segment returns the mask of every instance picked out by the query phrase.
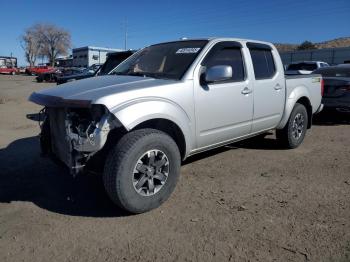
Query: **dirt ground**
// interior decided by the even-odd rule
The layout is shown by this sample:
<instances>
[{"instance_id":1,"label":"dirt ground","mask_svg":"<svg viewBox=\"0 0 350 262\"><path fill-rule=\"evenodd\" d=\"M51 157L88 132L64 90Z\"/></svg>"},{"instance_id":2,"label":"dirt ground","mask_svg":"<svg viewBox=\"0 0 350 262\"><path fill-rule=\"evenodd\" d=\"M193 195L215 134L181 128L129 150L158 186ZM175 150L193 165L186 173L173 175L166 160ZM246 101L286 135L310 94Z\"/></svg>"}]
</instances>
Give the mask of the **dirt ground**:
<instances>
[{"instance_id":1,"label":"dirt ground","mask_svg":"<svg viewBox=\"0 0 350 262\"><path fill-rule=\"evenodd\" d=\"M326 115L319 117L300 148L293 150L281 150L271 134L261 141L253 140L239 143L191 158L183 164L178 185L170 199L158 209L139 215L130 215L115 207L104 192L100 177L95 175L80 176L74 179L63 169L40 156L37 136L39 129L36 123L26 119L25 114L38 112L40 107L26 101L30 93L51 85L46 83L37 84L30 76L0 76L0 261L144 261L350 261L350 121L345 118Z\"/></svg>"}]
</instances>

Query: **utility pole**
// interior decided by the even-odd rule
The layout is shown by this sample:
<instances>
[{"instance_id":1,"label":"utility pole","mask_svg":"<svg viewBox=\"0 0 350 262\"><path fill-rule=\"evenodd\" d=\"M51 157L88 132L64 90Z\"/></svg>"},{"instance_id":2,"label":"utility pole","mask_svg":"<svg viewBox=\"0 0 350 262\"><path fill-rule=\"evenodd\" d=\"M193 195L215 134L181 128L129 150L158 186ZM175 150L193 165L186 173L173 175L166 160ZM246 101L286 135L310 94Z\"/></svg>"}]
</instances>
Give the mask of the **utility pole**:
<instances>
[{"instance_id":1,"label":"utility pole","mask_svg":"<svg viewBox=\"0 0 350 262\"><path fill-rule=\"evenodd\" d=\"M127 43L128 31L127 22L127 18L125 18L125 29L124 27L125 30L124 49L127 50Z\"/></svg>"}]
</instances>

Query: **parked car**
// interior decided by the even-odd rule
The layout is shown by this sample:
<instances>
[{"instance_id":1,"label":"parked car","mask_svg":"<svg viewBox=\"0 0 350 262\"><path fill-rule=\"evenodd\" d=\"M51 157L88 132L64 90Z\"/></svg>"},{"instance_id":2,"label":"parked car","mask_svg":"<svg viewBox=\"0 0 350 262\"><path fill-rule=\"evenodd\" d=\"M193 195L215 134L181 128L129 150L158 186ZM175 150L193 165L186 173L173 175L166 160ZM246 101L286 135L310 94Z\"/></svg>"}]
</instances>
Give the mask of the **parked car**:
<instances>
[{"instance_id":1,"label":"parked car","mask_svg":"<svg viewBox=\"0 0 350 262\"><path fill-rule=\"evenodd\" d=\"M62 84L64 83L82 79L88 78L99 75L105 75L111 72L115 67L134 53L134 51L126 51L124 52L114 52L107 55L108 56L106 61L102 66L98 67L97 67L95 63L93 66L88 69L77 74L75 74L59 77L57 79L57 85Z\"/></svg>"},{"instance_id":2,"label":"parked car","mask_svg":"<svg viewBox=\"0 0 350 262\"><path fill-rule=\"evenodd\" d=\"M91 70L96 72L97 71L98 71L103 64L101 63L96 63L92 65L88 68Z\"/></svg>"},{"instance_id":3,"label":"parked car","mask_svg":"<svg viewBox=\"0 0 350 262\"><path fill-rule=\"evenodd\" d=\"M81 71L74 74L66 75L58 77L57 78L56 82L57 84L58 85L69 82L82 79L89 78L95 76L96 72L94 69L88 68L86 69L82 69Z\"/></svg>"},{"instance_id":4,"label":"parked car","mask_svg":"<svg viewBox=\"0 0 350 262\"><path fill-rule=\"evenodd\" d=\"M21 74L25 74L26 72L26 67L22 67L24 66L18 68L18 73Z\"/></svg>"},{"instance_id":5,"label":"parked car","mask_svg":"<svg viewBox=\"0 0 350 262\"><path fill-rule=\"evenodd\" d=\"M43 73L38 74L38 76L36 78L37 82L44 82L42 81L49 82L56 82L58 75L59 77L62 73L63 72L59 69L52 69L54 70Z\"/></svg>"},{"instance_id":6,"label":"parked car","mask_svg":"<svg viewBox=\"0 0 350 262\"><path fill-rule=\"evenodd\" d=\"M18 69L14 67L1 66L0 69L0 74L9 74L14 75L18 73Z\"/></svg>"},{"instance_id":7,"label":"parked car","mask_svg":"<svg viewBox=\"0 0 350 262\"><path fill-rule=\"evenodd\" d=\"M339 112L343 112L350 113L350 64L345 64L343 65L333 66L325 68L321 68L314 71L314 73L321 74L324 80L324 93L323 97L322 102L327 109L335 110Z\"/></svg>"},{"instance_id":8,"label":"parked car","mask_svg":"<svg viewBox=\"0 0 350 262\"><path fill-rule=\"evenodd\" d=\"M79 74L80 74L86 69L81 68L77 68L73 67L74 68L58 68L54 69L51 71L44 73L39 74L36 78L37 82L44 82L42 81L51 82L57 82L57 79L61 77L69 76Z\"/></svg>"},{"instance_id":9,"label":"parked car","mask_svg":"<svg viewBox=\"0 0 350 262\"><path fill-rule=\"evenodd\" d=\"M136 51L129 51L108 53L107 56L106 62L102 65L97 73L97 75L106 75L110 73L114 68L129 57Z\"/></svg>"},{"instance_id":10,"label":"parked car","mask_svg":"<svg viewBox=\"0 0 350 262\"><path fill-rule=\"evenodd\" d=\"M292 63L288 65L286 70L286 74L292 75L297 74L310 74L315 70L319 68L329 67L329 64L324 62L318 61L301 61L303 62L298 62Z\"/></svg>"},{"instance_id":11,"label":"parked car","mask_svg":"<svg viewBox=\"0 0 350 262\"><path fill-rule=\"evenodd\" d=\"M301 144L312 123L312 115L322 110L321 99L321 76L317 75L285 77L282 61L276 48L270 43L257 41L228 38L209 38L211 39L184 40L153 45L140 50L115 68L110 75L95 77L65 84L59 87L33 92L29 100L45 107L41 135L41 145L44 153L56 156L75 174L90 168L99 168L103 173L104 186L109 196L116 204L132 213L141 213L157 207L167 199L175 187L180 171L181 161L195 154L237 141L261 134L273 129L277 129L277 138L286 148L296 148Z\"/></svg>"},{"instance_id":12,"label":"parked car","mask_svg":"<svg viewBox=\"0 0 350 262\"><path fill-rule=\"evenodd\" d=\"M31 75L38 75L43 73L50 72L54 70L54 68L49 66L36 66L34 67L27 67L26 72L26 74Z\"/></svg>"}]
</instances>

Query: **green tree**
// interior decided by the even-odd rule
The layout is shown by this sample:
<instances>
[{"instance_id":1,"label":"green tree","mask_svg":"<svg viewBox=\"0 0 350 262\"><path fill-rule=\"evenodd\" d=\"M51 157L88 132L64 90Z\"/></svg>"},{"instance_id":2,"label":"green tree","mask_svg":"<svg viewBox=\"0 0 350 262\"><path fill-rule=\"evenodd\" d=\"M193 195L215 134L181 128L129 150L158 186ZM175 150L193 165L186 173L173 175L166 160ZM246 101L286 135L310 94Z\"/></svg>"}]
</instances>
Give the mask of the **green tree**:
<instances>
[{"instance_id":1,"label":"green tree","mask_svg":"<svg viewBox=\"0 0 350 262\"><path fill-rule=\"evenodd\" d=\"M316 49L316 47L312 42L308 41L305 41L299 45L297 49L300 50Z\"/></svg>"}]
</instances>

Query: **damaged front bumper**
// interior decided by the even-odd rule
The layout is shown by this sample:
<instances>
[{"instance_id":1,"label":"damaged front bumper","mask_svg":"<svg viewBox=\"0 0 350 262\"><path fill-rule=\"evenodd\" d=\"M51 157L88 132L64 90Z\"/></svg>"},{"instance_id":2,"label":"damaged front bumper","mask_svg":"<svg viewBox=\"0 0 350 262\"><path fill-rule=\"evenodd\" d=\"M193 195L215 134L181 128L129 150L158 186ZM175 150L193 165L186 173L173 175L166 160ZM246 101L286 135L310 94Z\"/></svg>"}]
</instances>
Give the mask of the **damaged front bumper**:
<instances>
[{"instance_id":1,"label":"damaged front bumper","mask_svg":"<svg viewBox=\"0 0 350 262\"><path fill-rule=\"evenodd\" d=\"M89 108L84 108L50 107L46 107L37 118L42 121L40 139L42 152L47 155L53 156L65 164L73 175L80 173L84 168L91 157L96 153L102 149L106 142L109 134L111 130L121 126L119 121L102 105L93 105ZM32 115L27 117L34 120Z\"/></svg>"}]
</instances>

